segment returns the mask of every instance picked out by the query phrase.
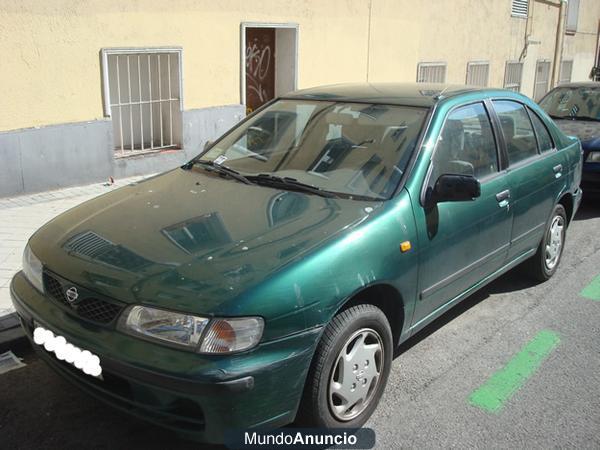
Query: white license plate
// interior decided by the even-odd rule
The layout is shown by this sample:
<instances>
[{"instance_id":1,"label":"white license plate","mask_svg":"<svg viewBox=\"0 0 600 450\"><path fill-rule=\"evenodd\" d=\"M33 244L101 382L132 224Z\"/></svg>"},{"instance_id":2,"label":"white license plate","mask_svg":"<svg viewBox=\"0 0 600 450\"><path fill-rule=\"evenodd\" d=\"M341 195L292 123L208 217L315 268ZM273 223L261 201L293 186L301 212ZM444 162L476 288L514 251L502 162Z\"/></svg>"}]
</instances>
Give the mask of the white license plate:
<instances>
[{"instance_id":1,"label":"white license plate","mask_svg":"<svg viewBox=\"0 0 600 450\"><path fill-rule=\"evenodd\" d=\"M80 348L71 344L64 337L54 333L36 323L33 334L33 339L36 344L42 346L49 352L54 353L57 359L64 361L72 365L86 374L101 379L102 371L99 357L91 352Z\"/></svg>"}]
</instances>

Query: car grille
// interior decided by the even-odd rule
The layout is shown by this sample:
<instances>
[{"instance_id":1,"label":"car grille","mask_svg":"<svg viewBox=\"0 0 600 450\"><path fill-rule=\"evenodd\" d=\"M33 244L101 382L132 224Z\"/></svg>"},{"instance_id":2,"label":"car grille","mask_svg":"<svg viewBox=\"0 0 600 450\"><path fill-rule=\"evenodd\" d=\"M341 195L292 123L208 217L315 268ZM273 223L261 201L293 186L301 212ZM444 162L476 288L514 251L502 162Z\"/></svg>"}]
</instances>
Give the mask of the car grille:
<instances>
[{"instance_id":1,"label":"car grille","mask_svg":"<svg viewBox=\"0 0 600 450\"><path fill-rule=\"evenodd\" d=\"M46 293L54 300L70 310L69 311L82 318L93 322L106 325L111 323L119 314L124 306L113 301L107 301L98 297L96 294L78 287L81 293L77 301L72 304L69 302L65 294L66 290L75 285L65 280L61 280L57 277L44 271L44 284Z\"/></svg>"}]
</instances>

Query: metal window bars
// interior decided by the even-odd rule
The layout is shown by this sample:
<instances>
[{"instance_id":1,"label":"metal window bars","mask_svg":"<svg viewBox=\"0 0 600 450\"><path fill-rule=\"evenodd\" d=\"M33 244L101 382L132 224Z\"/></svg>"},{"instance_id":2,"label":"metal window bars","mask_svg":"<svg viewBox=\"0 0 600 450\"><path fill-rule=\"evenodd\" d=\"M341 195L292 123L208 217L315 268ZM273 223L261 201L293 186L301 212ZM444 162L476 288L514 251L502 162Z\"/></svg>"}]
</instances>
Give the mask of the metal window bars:
<instances>
[{"instance_id":1,"label":"metal window bars","mask_svg":"<svg viewBox=\"0 0 600 450\"><path fill-rule=\"evenodd\" d=\"M548 91L551 64L549 60L538 60L536 64L536 71L534 85L534 94L533 98L536 102L540 100Z\"/></svg>"},{"instance_id":2,"label":"metal window bars","mask_svg":"<svg viewBox=\"0 0 600 450\"><path fill-rule=\"evenodd\" d=\"M446 79L446 63L419 63L417 69L417 82L432 83L444 83Z\"/></svg>"},{"instance_id":3,"label":"metal window bars","mask_svg":"<svg viewBox=\"0 0 600 450\"><path fill-rule=\"evenodd\" d=\"M467 63L466 82L467 85L479 86L484 87L488 85L490 64L486 61L475 61Z\"/></svg>"},{"instance_id":4,"label":"metal window bars","mask_svg":"<svg viewBox=\"0 0 600 450\"><path fill-rule=\"evenodd\" d=\"M558 84L563 84L568 83L571 81L573 65L573 60L563 60L561 63L560 68L560 72Z\"/></svg>"},{"instance_id":5,"label":"metal window bars","mask_svg":"<svg viewBox=\"0 0 600 450\"><path fill-rule=\"evenodd\" d=\"M504 88L510 90L517 92L520 92L521 84L522 80L523 62L509 61L506 64L504 82Z\"/></svg>"},{"instance_id":6,"label":"metal window bars","mask_svg":"<svg viewBox=\"0 0 600 450\"><path fill-rule=\"evenodd\" d=\"M180 148L181 136L181 51L132 52L117 51L105 54L105 88L107 87L109 101L108 106L113 123L115 152L117 157L128 156L172 148Z\"/></svg>"}]
</instances>

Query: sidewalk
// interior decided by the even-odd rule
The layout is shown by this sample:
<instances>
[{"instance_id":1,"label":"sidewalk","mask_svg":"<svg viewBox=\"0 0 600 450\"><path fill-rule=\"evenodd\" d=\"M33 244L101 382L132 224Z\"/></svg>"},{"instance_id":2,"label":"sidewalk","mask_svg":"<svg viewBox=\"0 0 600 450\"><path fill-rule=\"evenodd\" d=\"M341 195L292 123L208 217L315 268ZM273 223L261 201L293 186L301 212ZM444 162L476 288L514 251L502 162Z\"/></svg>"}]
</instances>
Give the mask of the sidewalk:
<instances>
[{"instance_id":1,"label":"sidewalk","mask_svg":"<svg viewBox=\"0 0 600 450\"><path fill-rule=\"evenodd\" d=\"M100 183L90 185L9 198L0 198L0 319L14 311L10 297L9 284L13 275L21 269L23 250L30 236L42 225L59 214L85 201L148 176L140 176L117 180L111 185Z\"/></svg>"}]
</instances>

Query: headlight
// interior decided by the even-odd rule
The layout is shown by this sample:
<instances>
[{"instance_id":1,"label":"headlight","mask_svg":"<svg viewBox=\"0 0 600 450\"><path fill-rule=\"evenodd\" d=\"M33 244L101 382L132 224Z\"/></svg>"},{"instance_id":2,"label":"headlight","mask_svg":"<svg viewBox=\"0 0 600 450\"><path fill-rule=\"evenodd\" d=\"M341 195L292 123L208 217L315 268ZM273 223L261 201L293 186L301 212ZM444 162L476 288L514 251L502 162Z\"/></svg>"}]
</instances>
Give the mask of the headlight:
<instances>
[{"instance_id":1,"label":"headlight","mask_svg":"<svg viewBox=\"0 0 600 450\"><path fill-rule=\"evenodd\" d=\"M587 162L600 162L600 151L591 151L588 155L586 161Z\"/></svg>"},{"instance_id":2,"label":"headlight","mask_svg":"<svg viewBox=\"0 0 600 450\"><path fill-rule=\"evenodd\" d=\"M23 273L33 286L43 293L44 292L43 283L42 268L42 264L40 260L34 255L27 243L23 255Z\"/></svg>"},{"instance_id":3,"label":"headlight","mask_svg":"<svg viewBox=\"0 0 600 450\"><path fill-rule=\"evenodd\" d=\"M119 325L123 331L155 340L180 346L203 353L230 353L248 349L256 345L260 340L264 326L263 318L257 317L223 319L213 319L141 306L132 306L125 313Z\"/></svg>"},{"instance_id":4,"label":"headlight","mask_svg":"<svg viewBox=\"0 0 600 450\"><path fill-rule=\"evenodd\" d=\"M209 320L206 318L166 311L164 310L139 306L133 306L129 310L126 316L124 327L126 330L143 336L190 347L197 347L199 343L201 335Z\"/></svg>"}]
</instances>

